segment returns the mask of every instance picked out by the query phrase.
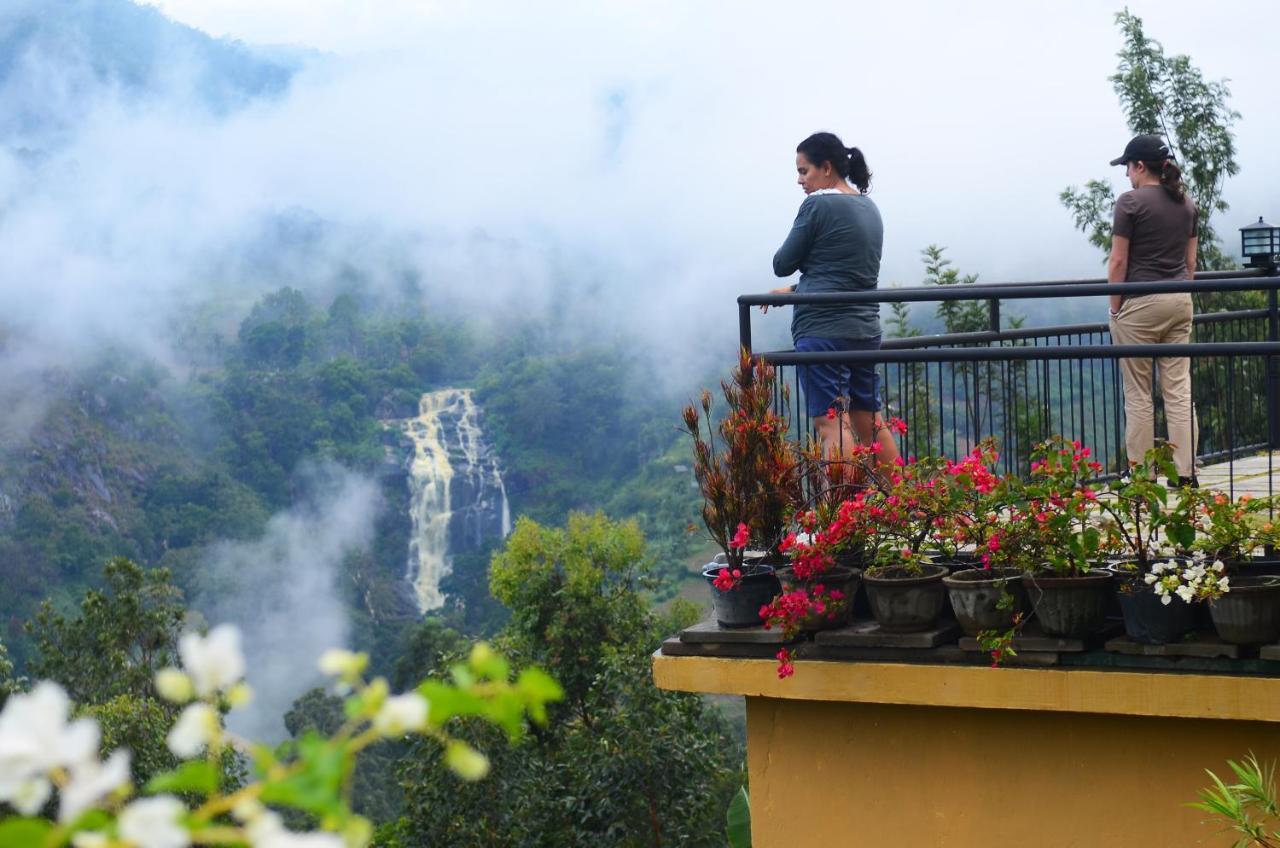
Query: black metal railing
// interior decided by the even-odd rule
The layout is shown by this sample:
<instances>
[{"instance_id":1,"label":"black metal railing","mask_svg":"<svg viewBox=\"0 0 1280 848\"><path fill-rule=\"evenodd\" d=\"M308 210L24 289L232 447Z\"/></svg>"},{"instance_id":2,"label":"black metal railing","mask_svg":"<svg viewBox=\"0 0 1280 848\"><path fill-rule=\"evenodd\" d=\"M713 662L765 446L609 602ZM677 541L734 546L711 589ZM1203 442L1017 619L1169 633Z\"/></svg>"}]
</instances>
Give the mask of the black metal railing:
<instances>
[{"instance_id":1,"label":"black metal railing","mask_svg":"<svg viewBox=\"0 0 1280 848\"><path fill-rule=\"evenodd\" d=\"M1189 357L1192 361L1192 399L1199 419L1198 462L1229 464L1230 487L1234 488L1236 459L1266 450L1280 449L1280 382L1275 361L1280 352L1279 276L1252 270L1201 274L1193 281L1124 284L1125 296L1168 293L1264 292L1268 307L1195 315L1192 342L1184 345L1114 345L1106 323L1024 328L1001 328L1001 301L1106 296L1117 290L1102 280L918 287L839 293L741 295L738 299L741 346L751 351L751 308L800 304L905 303L984 300L989 310L987 331L886 339L880 351L821 353L780 351L753 354L780 367L791 398L790 416L797 436L811 432L795 366L822 363L873 363L882 376L885 412L908 420L908 432L902 439L903 454L960 456L987 435L999 441L1004 471L1025 472L1032 444L1056 433L1089 444L1111 474L1124 469L1124 406L1118 360L1130 357ZM1156 432L1164 432L1162 403L1156 398Z\"/></svg>"}]
</instances>

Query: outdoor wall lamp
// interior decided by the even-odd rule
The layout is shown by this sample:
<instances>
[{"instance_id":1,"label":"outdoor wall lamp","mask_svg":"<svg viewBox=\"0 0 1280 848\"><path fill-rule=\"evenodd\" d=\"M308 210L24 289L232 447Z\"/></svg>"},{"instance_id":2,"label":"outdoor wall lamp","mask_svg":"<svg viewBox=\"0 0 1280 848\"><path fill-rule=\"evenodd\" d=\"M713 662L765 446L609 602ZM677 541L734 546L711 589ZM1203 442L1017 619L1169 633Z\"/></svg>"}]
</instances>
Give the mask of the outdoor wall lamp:
<instances>
[{"instance_id":1,"label":"outdoor wall lamp","mask_svg":"<svg viewBox=\"0 0 1280 848\"><path fill-rule=\"evenodd\" d=\"M1241 228L1242 242L1242 255L1246 263L1252 267L1263 267L1275 271L1280 254L1280 228L1267 223L1260 217L1257 222Z\"/></svg>"}]
</instances>

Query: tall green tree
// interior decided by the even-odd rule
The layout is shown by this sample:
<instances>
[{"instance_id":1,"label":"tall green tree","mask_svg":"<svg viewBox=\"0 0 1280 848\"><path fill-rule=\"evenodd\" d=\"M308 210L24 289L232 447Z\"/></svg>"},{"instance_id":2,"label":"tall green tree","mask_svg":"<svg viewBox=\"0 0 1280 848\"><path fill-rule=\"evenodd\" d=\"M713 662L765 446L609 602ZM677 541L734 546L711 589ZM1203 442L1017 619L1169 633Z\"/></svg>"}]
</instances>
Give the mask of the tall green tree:
<instances>
[{"instance_id":1,"label":"tall green tree","mask_svg":"<svg viewBox=\"0 0 1280 848\"><path fill-rule=\"evenodd\" d=\"M69 617L57 612L47 600L27 629L40 655L30 663L29 677L58 681L76 703L101 704L121 695L144 696L152 694L154 674L160 669L177 663L177 641L187 612L179 589L172 585L167 569L145 570L126 558L114 558L104 566L104 588L88 590L80 604L78 616Z\"/></svg>"},{"instance_id":2,"label":"tall green tree","mask_svg":"<svg viewBox=\"0 0 1280 848\"><path fill-rule=\"evenodd\" d=\"M571 514L566 528L545 527L523 518L491 564L491 588L512 614L497 643L521 664L537 662L562 683L566 699L551 710L551 723L514 748L505 748L488 727L473 727L474 742L492 755L494 772L485 783L471 784L440 776L429 768L435 757L430 742L416 743L400 772L405 792L405 815L382 835L382 844L402 846L445 844L457 846L722 846L723 816L741 780L741 751L718 712L698 696L660 691L652 683L648 656L671 623L654 619L642 590L649 578L642 535L634 522L614 522L601 515Z\"/></svg>"},{"instance_id":3,"label":"tall green tree","mask_svg":"<svg viewBox=\"0 0 1280 848\"><path fill-rule=\"evenodd\" d=\"M1159 42L1147 36L1142 20L1126 9L1115 16L1124 41L1116 73L1109 78L1118 97L1131 132L1162 135L1172 147L1199 215L1199 241L1197 268L1203 270L1236 268L1234 260L1223 252L1218 235L1211 222L1211 215L1230 209L1223 196L1224 179L1239 172L1232 126L1241 115L1229 106L1230 92L1226 80L1209 81L1187 55L1167 55ZM1071 213L1076 227L1086 234L1090 243L1109 253L1114 195L1109 180L1091 180L1082 187L1070 187L1061 191L1060 200Z\"/></svg>"}]
</instances>

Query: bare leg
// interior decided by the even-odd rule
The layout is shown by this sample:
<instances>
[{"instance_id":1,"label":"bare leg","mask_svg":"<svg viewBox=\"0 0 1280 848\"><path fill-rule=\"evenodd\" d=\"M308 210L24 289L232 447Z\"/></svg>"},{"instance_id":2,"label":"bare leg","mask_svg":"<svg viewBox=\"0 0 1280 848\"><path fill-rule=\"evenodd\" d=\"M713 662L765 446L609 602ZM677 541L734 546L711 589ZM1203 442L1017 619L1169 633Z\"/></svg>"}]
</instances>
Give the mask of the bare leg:
<instances>
[{"instance_id":1,"label":"bare leg","mask_svg":"<svg viewBox=\"0 0 1280 848\"><path fill-rule=\"evenodd\" d=\"M880 413L865 411L853 411L849 414L853 429L862 444L880 446L877 455L879 470L884 471L892 467L901 454L892 433L885 424Z\"/></svg>"}]
</instances>

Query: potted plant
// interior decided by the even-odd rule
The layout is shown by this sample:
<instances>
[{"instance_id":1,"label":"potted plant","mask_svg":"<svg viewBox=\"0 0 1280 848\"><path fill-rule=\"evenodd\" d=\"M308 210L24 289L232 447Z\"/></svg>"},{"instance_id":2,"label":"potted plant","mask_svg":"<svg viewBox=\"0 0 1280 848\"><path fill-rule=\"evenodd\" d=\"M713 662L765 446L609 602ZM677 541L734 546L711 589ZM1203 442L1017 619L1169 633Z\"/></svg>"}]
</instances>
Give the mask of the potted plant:
<instances>
[{"instance_id":1,"label":"potted plant","mask_svg":"<svg viewBox=\"0 0 1280 848\"><path fill-rule=\"evenodd\" d=\"M938 557L932 549L938 524L950 508L947 482L943 473L945 460L929 457L918 460L901 460L885 479L880 480L864 510L865 519L872 529L863 535L870 540L867 547L871 560L863 577L872 613L881 628L889 632L916 632L930 629L935 625L945 606L946 591L942 581L950 569L934 561Z\"/></svg>"},{"instance_id":2,"label":"potted plant","mask_svg":"<svg viewBox=\"0 0 1280 848\"><path fill-rule=\"evenodd\" d=\"M1180 508L1194 528L1195 534L1194 547L1211 557L1222 560L1229 572L1248 573L1255 561L1255 557L1276 540L1276 527L1272 517L1276 506L1275 499L1243 494L1233 502L1225 493L1204 489L1186 489L1182 490Z\"/></svg>"},{"instance_id":3,"label":"potted plant","mask_svg":"<svg viewBox=\"0 0 1280 848\"><path fill-rule=\"evenodd\" d=\"M951 508L938 520L936 536L939 545L955 552L953 556L968 554L974 566L955 570L943 580L955 617L966 635L977 637L982 631L1009 629L1025 611L1028 604L1022 576L1026 563L1033 556L1031 547L1017 538L1013 518L1020 487L1015 477L998 477L993 470L999 456L992 439L986 439L959 462L946 462L943 471Z\"/></svg>"},{"instance_id":4,"label":"potted plant","mask_svg":"<svg viewBox=\"0 0 1280 848\"><path fill-rule=\"evenodd\" d=\"M780 547L791 563L778 571L784 592L810 588L820 583L843 592L852 600L862 571L863 551L862 526L857 519L867 492L865 483L872 471L875 450L861 444L846 449L842 458L832 459L825 456L821 443L813 439L800 454L798 477L806 498L791 520L795 530L785 537ZM824 619L825 627L846 623L851 603L840 620ZM807 629L818 629L817 622Z\"/></svg>"},{"instance_id":5,"label":"potted plant","mask_svg":"<svg viewBox=\"0 0 1280 848\"><path fill-rule=\"evenodd\" d=\"M1102 629L1112 589L1112 573L1099 566L1115 541L1097 525L1097 494L1087 480L1102 469L1099 463L1091 459L1089 449L1056 436L1034 449L1030 480L1025 487L1025 501L1019 515L1021 534L1033 540L1045 559L1027 571L1024 580L1036 616L1045 634L1063 638L1084 638Z\"/></svg>"},{"instance_id":6,"label":"potted plant","mask_svg":"<svg viewBox=\"0 0 1280 848\"><path fill-rule=\"evenodd\" d=\"M775 369L766 362L753 360L744 349L731 379L720 383L728 412L717 424L712 417L712 392L704 390L698 406L691 404L683 409L684 430L693 438L695 476L703 498L702 517L709 534L726 556L724 565L711 564L702 571L712 589L715 618L724 627L741 627L761 624L759 609L778 594L780 586L774 569L782 562L779 548L790 505L798 498L795 456L787 439L788 419L772 410L775 391L782 397L781 409L787 409L788 387L778 385ZM753 541L765 553L762 559L748 558L747 553Z\"/></svg>"},{"instance_id":7,"label":"potted plant","mask_svg":"<svg viewBox=\"0 0 1280 848\"><path fill-rule=\"evenodd\" d=\"M1097 499L1104 526L1119 543L1122 555L1112 566L1118 585L1118 599L1127 635L1135 641L1160 644L1179 641L1195 627L1195 616L1191 601L1195 593L1192 582L1181 582L1185 576L1189 580L1202 570L1199 561L1188 556L1195 537L1190 501L1184 496L1170 509L1170 492L1157 478L1176 474L1171 445L1162 444L1149 451L1142 462L1132 468L1128 479L1114 486ZM1181 603L1170 602L1173 597L1181 598Z\"/></svg>"}]
</instances>

